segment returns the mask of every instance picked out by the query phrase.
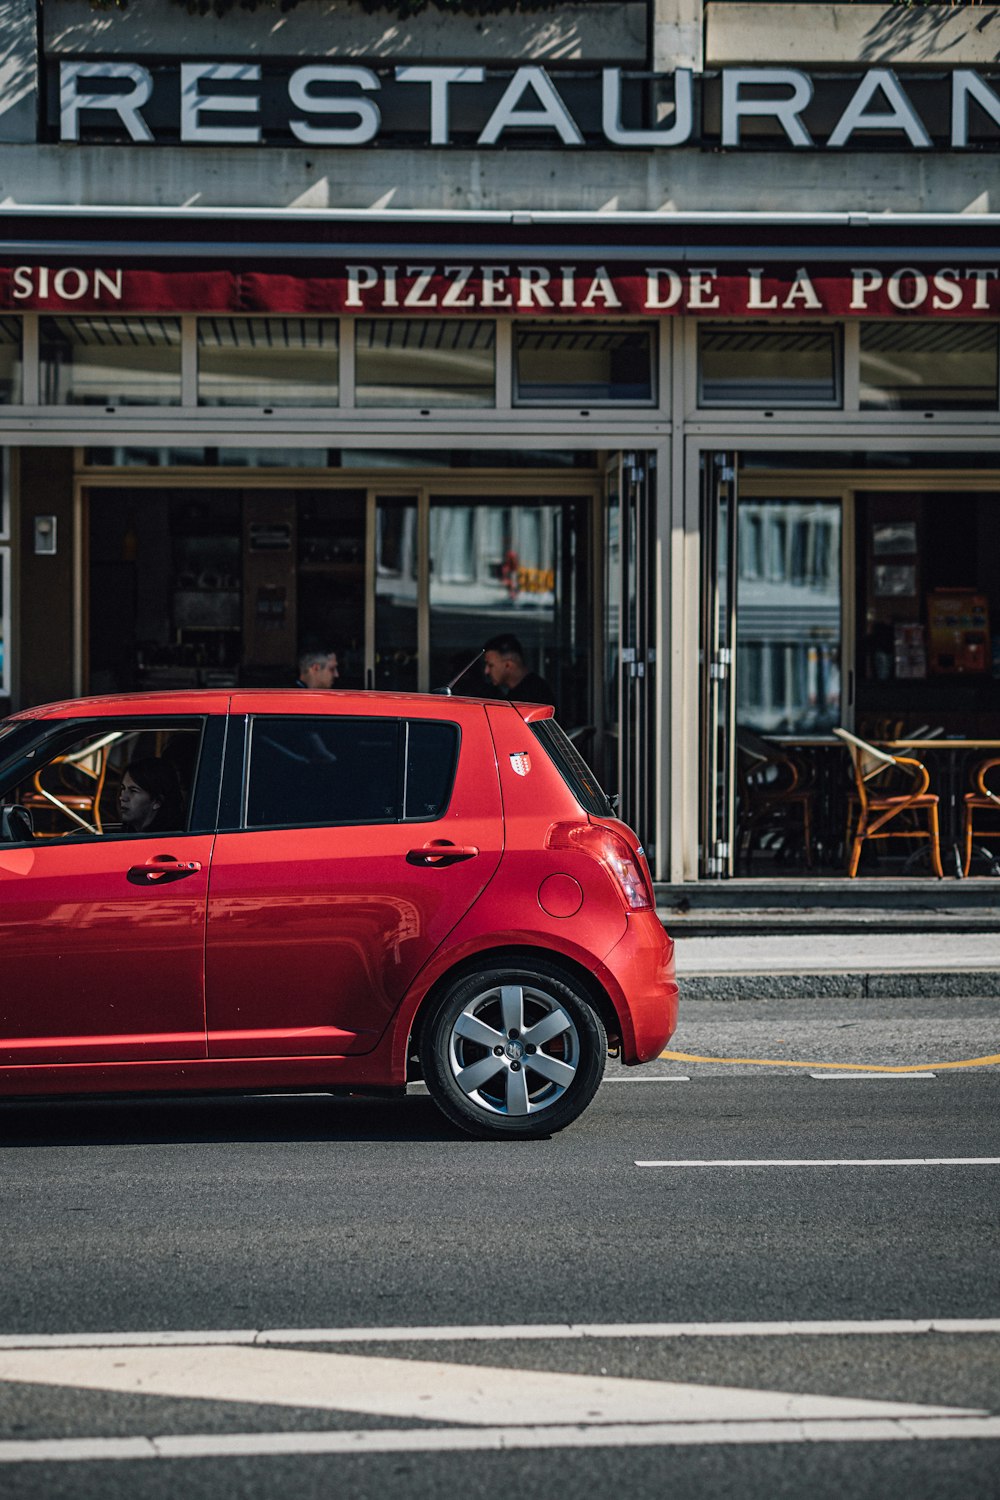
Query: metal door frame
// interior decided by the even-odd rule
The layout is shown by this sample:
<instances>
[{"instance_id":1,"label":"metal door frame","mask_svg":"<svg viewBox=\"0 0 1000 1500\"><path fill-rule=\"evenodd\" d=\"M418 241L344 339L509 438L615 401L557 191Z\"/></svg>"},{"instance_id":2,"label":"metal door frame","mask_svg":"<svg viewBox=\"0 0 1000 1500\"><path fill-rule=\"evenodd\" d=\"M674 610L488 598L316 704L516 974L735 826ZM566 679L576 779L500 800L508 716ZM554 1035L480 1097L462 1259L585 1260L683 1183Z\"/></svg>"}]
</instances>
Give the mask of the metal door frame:
<instances>
[{"instance_id":1,"label":"metal door frame","mask_svg":"<svg viewBox=\"0 0 1000 1500\"><path fill-rule=\"evenodd\" d=\"M609 499L611 482L616 482L619 519L619 601L617 687L617 783L620 816L634 828L643 842L652 866L658 857L657 838L660 792L656 746L657 731L658 593L656 570L656 450L615 452L605 470L605 492Z\"/></svg>"},{"instance_id":2,"label":"metal door frame","mask_svg":"<svg viewBox=\"0 0 1000 1500\"><path fill-rule=\"evenodd\" d=\"M735 724L736 678L735 666L736 592L738 577L738 453L728 450L702 452L699 463L701 506L701 568L700 697L699 877L725 878L733 875L735 851Z\"/></svg>"}]
</instances>

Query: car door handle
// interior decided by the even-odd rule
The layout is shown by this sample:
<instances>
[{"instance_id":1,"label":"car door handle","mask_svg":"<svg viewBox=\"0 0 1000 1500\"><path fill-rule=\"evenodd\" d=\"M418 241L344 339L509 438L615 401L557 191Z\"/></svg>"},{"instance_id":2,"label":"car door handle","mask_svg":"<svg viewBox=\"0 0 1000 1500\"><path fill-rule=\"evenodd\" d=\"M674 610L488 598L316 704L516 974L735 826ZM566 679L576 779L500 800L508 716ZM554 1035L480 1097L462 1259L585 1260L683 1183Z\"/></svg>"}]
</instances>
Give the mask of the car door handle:
<instances>
[{"instance_id":1,"label":"car door handle","mask_svg":"<svg viewBox=\"0 0 1000 1500\"><path fill-rule=\"evenodd\" d=\"M132 866L127 873L127 878L130 883L141 886L160 885L172 883L202 870L202 864L198 861L181 861L170 855L155 855L142 866Z\"/></svg>"},{"instance_id":2,"label":"car door handle","mask_svg":"<svg viewBox=\"0 0 1000 1500\"><path fill-rule=\"evenodd\" d=\"M460 862L477 856L480 852L477 846L457 846L445 840L432 842L422 847L408 851L406 857L407 863L428 867L440 867Z\"/></svg>"}]
</instances>

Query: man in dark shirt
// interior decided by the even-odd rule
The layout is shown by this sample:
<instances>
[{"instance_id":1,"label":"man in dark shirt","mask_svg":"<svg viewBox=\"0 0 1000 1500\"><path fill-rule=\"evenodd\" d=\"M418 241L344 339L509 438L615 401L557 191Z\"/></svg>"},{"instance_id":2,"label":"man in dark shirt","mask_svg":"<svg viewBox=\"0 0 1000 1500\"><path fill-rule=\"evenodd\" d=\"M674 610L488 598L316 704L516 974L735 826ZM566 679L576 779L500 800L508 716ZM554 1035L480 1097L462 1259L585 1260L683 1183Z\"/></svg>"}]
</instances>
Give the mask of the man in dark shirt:
<instances>
[{"instance_id":1,"label":"man in dark shirt","mask_svg":"<svg viewBox=\"0 0 1000 1500\"><path fill-rule=\"evenodd\" d=\"M541 704L555 704L553 691L542 677L526 668L521 642L515 635L505 633L494 637L485 643L483 663L484 672L489 681L503 696L517 701Z\"/></svg>"},{"instance_id":2,"label":"man in dark shirt","mask_svg":"<svg viewBox=\"0 0 1000 1500\"><path fill-rule=\"evenodd\" d=\"M295 686L302 688L321 689L332 688L339 676L338 659L335 651L313 650L303 653L299 660L299 673Z\"/></svg>"}]
</instances>

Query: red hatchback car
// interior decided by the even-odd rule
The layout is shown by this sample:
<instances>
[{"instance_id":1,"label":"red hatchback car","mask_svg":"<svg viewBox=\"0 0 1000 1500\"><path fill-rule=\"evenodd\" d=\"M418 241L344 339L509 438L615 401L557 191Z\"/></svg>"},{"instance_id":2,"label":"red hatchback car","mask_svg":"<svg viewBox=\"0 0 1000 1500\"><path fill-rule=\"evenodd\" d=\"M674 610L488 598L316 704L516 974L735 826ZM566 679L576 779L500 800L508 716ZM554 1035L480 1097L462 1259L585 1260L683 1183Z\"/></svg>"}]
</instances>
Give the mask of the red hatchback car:
<instances>
[{"instance_id":1,"label":"red hatchback car","mask_svg":"<svg viewBox=\"0 0 1000 1500\"><path fill-rule=\"evenodd\" d=\"M655 1058L675 1029L677 1000L672 944L656 918L646 857L547 708L445 697L343 692L205 690L73 700L20 713L0 723L0 927L4 962L0 995L0 1096L203 1090L399 1091L419 1077L448 1118L476 1136L535 1137L561 1130L585 1108L599 1086L609 1048L631 1065Z\"/></svg>"}]
</instances>

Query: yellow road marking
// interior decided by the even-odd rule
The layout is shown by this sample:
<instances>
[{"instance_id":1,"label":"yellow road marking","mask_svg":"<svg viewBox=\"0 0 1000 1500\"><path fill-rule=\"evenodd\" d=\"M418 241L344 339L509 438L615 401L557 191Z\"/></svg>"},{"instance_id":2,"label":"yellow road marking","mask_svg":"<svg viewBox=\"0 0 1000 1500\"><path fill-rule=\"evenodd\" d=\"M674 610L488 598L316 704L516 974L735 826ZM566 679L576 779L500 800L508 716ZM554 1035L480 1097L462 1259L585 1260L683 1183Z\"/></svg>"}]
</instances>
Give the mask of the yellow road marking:
<instances>
[{"instance_id":1,"label":"yellow road marking","mask_svg":"<svg viewBox=\"0 0 1000 1500\"><path fill-rule=\"evenodd\" d=\"M799 1061L771 1059L718 1057L692 1054L676 1051L665 1051L660 1054L661 1059L689 1062L697 1062L804 1069L828 1069L842 1071L867 1071L877 1073L915 1073L953 1069L981 1067L1000 1064L1000 1053L964 1060L916 1065L885 1065Z\"/></svg>"}]
</instances>

